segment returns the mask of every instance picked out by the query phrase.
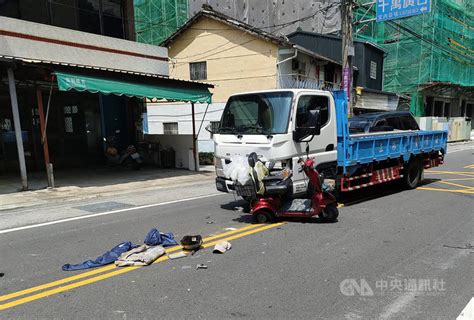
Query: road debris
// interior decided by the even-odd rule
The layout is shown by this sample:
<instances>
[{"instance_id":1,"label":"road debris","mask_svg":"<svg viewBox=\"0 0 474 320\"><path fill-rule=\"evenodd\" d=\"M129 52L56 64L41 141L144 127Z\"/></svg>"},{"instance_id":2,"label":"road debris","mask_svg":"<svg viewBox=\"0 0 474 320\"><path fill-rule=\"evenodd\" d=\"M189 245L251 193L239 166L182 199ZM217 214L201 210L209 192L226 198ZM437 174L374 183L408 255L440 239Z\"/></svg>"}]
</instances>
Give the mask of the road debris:
<instances>
[{"instance_id":1,"label":"road debris","mask_svg":"<svg viewBox=\"0 0 474 320\"><path fill-rule=\"evenodd\" d=\"M198 264L197 266L196 264L196 269L207 269L208 268L207 265L202 264Z\"/></svg>"},{"instance_id":2,"label":"road debris","mask_svg":"<svg viewBox=\"0 0 474 320\"><path fill-rule=\"evenodd\" d=\"M233 231L237 230L237 228L229 227L230 228L226 228L223 230L229 231Z\"/></svg>"},{"instance_id":3,"label":"road debris","mask_svg":"<svg viewBox=\"0 0 474 320\"><path fill-rule=\"evenodd\" d=\"M150 246L143 244L143 245L121 254L115 262L115 265L120 267L129 266L145 266L150 264L161 256L165 254L165 249L161 246Z\"/></svg>"},{"instance_id":4,"label":"road debris","mask_svg":"<svg viewBox=\"0 0 474 320\"><path fill-rule=\"evenodd\" d=\"M168 254L168 258L171 260L173 260L181 258L186 257L186 252L185 254L182 250L181 252L170 254Z\"/></svg>"},{"instance_id":5,"label":"road debris","mask_svg":"<svg viewBox=\"0 0 474 320\"><path fill-rule=\"evenodd\" d=\"M73 271L87 269L106 265L114 263L119 257L122 254L140 246L135 244L129 241L127 241L119 244L110 250L99 256L94 260L88 260L78 264L66 264L62 266L62 271ZM163 247L169 246L173 246L178 244L174 239L173 233L165 233L159 232L155 227L149 231L144 240L145 245L149 246L148 248L153 246L154 247L159 245ZM160 249L156 249L157 252L162 250Z\"/></svg>"},{"instance_id":6,"label":"road debris","mask_svg":"<svg viewBox=\"0 0 474 320\"><path fill-rule=\"evenodd\" d=\"M226 241L222 241L218 243L214 246L213 253L223 254L224 253L232 248L232 246L230 242Z\"/></svg>"},{"instance_id":7,"label":"road debris","mask_svg":"<svg viewBox=\"0 0 474 320\"><path fill-rule=\"evenodd\" d=\"M460 249L465 249L470 250L474 249L474 245L473 245L469 243L467 243L464 247L452 246L447 245L443 245L443 247L449 248Z\"/></svg>"},{"instance_id":8,"label":"road debris","mask_svg":"<svg viewBox=\"0 0 474 320\"><path fill-rule=\"evenodd\" d=\"M88 260L83 262L79 264L67 264L63 265L62 270L65 271L71 271L87 269L102 266L113 263L121 254L130 250L137 246L129 242L123 242L98 257L94 260Z\"/></svg>"},{"instance_id":9,"label":"road debris","mask_svg":"<svg viewBox=\"0 0 474 320\"><path fill-rule=\"evenodd\" d=\"M178 243L174 240L174 236L173 233L164 233L160 232L155 228L154 228L149 231L144 240L145 245L154 246L160 245L164 247L178 245Z\"/></svg>"},{"instance_id":10,"label":"road debris","mask_svg":"<svg viewBox=\"0 0 474 320\"><path fill-rule=\"evenodd\" d=\"M180 240L181 244L185 250L190 250L191 252L192 250L191 255L195 255L193 254L200 249L203 243L202 236L200 235L196 235L190 236L192 235L186 235Z\"/></svg>"}]
</instances>

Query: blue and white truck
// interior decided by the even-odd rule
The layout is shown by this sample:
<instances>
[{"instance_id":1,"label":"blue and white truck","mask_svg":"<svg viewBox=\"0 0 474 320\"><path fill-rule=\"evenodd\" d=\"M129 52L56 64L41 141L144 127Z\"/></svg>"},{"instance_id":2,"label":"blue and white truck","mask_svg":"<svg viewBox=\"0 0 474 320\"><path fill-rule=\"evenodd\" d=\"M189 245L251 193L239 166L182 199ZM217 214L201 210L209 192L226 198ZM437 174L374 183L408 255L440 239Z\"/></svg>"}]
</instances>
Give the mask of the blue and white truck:
<instances>
[{"instance_id":1,"label":"blue and white truck","mask_svg":"<svg viewBox=\"0 0 474 320\"><path fill-rule=\"evenodd\" d=\"M293 196L305 195L307 188L307 180L298 169L298 160L307 154L313 159L318 172L323 174L325 179L334 179L337 192L346 192L396 180L400 180L409 189L415 188L423 178L423 170L442 164L447 148L447 132L415 130L349 134L346 94L342 91L328 91L300 89L283 89L277 90L242 93L231 96L224 109L219 128L213 135L215 147L216 186L219 191L228 192L235 190L234 182L224 175L223 167L237 157L246 157L253 152L273 171L289 168L292 172ZM318 129L307 124L315 109L319 113Z\"/></svg>"}]
</instances>

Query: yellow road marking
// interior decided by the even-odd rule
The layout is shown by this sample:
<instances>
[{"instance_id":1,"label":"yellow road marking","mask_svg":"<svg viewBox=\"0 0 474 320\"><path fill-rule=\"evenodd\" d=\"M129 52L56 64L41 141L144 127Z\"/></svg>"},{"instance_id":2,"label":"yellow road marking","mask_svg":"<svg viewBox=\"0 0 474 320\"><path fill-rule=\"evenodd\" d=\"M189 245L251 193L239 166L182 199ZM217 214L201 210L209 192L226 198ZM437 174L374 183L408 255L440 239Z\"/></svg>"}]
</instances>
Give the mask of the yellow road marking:
<instances>
[{"instance_id":1,"label":"yellow road marking","mask_svg":"<svg viewBox=\"0 0 474 320\"><path fill-rule=\"evenodd\" d=\"M463 181L472 180L470 181L474 180L474 178L456 178L452 179L443 179L443 181Z\"/></svg>"},{"instance_id":2,"label":"yellow road marking","mask_svg":"<svg viewBox=\"0 0 474 320\"><path fill-rule=\"evenodd\" d=\"M442 189L426 187L418 187L417 190L437 191L444 192L461 193L470 194L474 194L474 190L469 190L465 189L461 190L456 190Z\"/></svg>"},{"instance_id":3,"label":"yellow road marking","mask_svg":"<svg viewBox=\"0 0 474 320\"><path fill-rule=\"evenodd\" d=\"M471 164L466 166L463 168L474 169L474 164Z\"/></svg>"},{"instance_id":4,"label":"yellow road marking","mask_svg":"<svg viewBox=\"0 0 474 320\"><path fill-rule=\"evenodd\" d=\"M449 171L431 170L426 170L425 173L440 174L456 174L463 175L474 176L474 172L466 171Z\"/></svg>"},{"instance_id":5,"label":"yellow road marking","mask_svg":"<svg viewBox=\"0 0 474 320\"><path fill-rule=\"evenodd\" d=\"M443 184L455 186L469 189L474 189L474 187L472 186L468 186L460 184L450 182L446 181L442 180L444 181L437 181L437 183L441 183Z\"/></svg>"},{"instance_id":6,"label":"yellow road marking","mask_svg":"<svg viewBox=\"0 0 474 320\"><path fill-rule=\"evenodd\" d=\"M39 293L0 305L0 310L4 310L16 306L36 300L56 294L93 283L115 276L122 274L141 268L142 267L126 267L104 274L74 283L61 287L56 288ZM221 239L206 243L202 246L206 248L213 246L220 241L224 240L228 241L236 239L283 225L285 222L266 225L256 225L260 227L254 229ZM168 256L162 256L153 263L155 264L168 260ZM242 228L237 231L240 231L244 228Z\"/></svg>"},{"instance_id":7,"label":"yellow road marking","mask_svg":"<svg viewBox=\"0 0 474 320\"><path fill-rule=\"evenodd\" d=\"M91 271L86 272L73 276L61 279L48 283L19 291L11 293L6 295L0 296L0 301L4 301L27 294L38 291L46 289L67 283L84 278L101 273L115 269L119 268L113 264L104 267L100 267ZM223 237L258 227L260 224L254 224L235 230L233 230L219 234L203 239L204 242ZM166 249L166 253L177 251L182 249L182 246L174 246Z\"/></svg>"},{"instance_id":8,"label":"yellow road marking","mask_svg":"<svg viewBox=\"0 0 474 320\"><path fill-rule=\"evenodd\" d=\"M469 177L473 177L474 175L470 174L466 174L452 173L448 173L449 174L459 176ZM445 173L429 172L425 171L425 173L427 173L435 175L440 175L447 174Z\"/></svg>"}]
</instances>

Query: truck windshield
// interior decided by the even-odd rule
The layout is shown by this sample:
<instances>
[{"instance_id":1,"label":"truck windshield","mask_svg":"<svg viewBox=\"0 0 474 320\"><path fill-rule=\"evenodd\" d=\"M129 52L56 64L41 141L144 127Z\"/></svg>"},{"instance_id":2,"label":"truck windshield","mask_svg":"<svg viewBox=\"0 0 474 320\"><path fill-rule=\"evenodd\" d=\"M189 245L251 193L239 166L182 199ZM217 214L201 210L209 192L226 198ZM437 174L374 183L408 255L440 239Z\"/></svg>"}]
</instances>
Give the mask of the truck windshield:
<instances>
[{"instance_id":1,"label":"truck windshield","mask_svg":"<svg viewBox=\"0 0 474 320\"><path fill-rule=\"evenodd\" d=\"M219 129L219 133L224 134L279 134L287 132L293 94L292 92L269 92L265 93L246 94L231 97L228 102L224 110Z\"/></svg>"}]
</instances>

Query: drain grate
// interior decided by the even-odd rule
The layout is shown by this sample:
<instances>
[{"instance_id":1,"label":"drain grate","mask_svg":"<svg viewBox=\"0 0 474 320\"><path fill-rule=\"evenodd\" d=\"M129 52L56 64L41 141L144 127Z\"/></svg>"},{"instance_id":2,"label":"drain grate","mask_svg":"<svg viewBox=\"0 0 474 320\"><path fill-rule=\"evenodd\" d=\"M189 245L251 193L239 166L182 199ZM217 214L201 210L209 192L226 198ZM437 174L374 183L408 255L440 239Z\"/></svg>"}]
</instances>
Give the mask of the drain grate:
<instances>
[{"instance_id":1,"label":"drain grate","mask_svg":"<svg viewBox=\"0 0 474 320\"><path fill-rule=\"evenodd\" d=\"M107 202L103 202L85 205L74 207L73 208L92 213L98 213L110 211L114 210L123 209L134 207L134 206L129 204L118 202L113 201L109 201Z\"/></svg>"}]
</instances>

